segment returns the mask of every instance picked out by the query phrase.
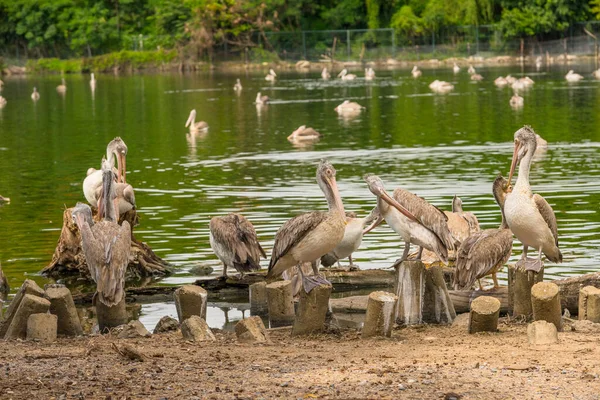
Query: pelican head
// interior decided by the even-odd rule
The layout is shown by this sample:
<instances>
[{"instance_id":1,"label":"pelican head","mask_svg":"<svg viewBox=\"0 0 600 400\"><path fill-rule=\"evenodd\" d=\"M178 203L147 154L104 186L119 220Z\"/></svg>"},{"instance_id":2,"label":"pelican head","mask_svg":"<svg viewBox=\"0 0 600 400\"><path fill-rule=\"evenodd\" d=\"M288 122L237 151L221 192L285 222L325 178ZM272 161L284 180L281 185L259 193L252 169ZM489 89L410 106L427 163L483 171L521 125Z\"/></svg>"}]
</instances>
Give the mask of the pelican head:
<instances>
[{"instance_id":1,"label":"pelican head","mask_svg":"<svg viewBox=\"0 0 600 400\"><path fill-rule=\"evenodd\" d=\"M452 203L452 212L456 213L461 212L463 211L462 202L461 198L456 195L455 194Z\"/></svg>"},{"instance_id":2,"label":"pelican head","mask_svg":"<svg viewBox=\"0 0 600 400\"><path fill-rule=\"evenodd\" d=\"M117 156L117 162L118 166L117 171L117 182L126 183L126 158L128 151L128 149L125 143L120 137L115 137L107 146L107 159L113 166L114 164L113 154Z\"/></svg>"},{"instance_id":3,"label":"pelican head","mask_svg":"<svg viewBox=\"0 0 600 400\"><path fill-rule=\"evenodd\" d=\"M191 123L192 127L196 117L196 111L194 108L190 113L187 121L186 122L185 127L191 126L190 125Z\"/></svg>"},{"instance_id":4,"label":"pelican head","mask_svg":"<svg viewBox=\"0 0 600 400\"><path fill-rule=\"evenodd\" d=\"M344 68L337 76L338 78L342 78L344 76L348 74L348 72L346 68Z\"/></svg>"},{"instance_id":5,"label":"pelican head","mask_svg":"<svg viewBox=\"0 0 600 400\"><path fill-rule=\"evenodd\" d=\"M495 199L501 209L503 209L505 200L508 193L512 192L512 185L510 185L509 181L500 174L496 178L493 183L492 191Z\"/></svg>"},{"instance_id":6,"label":"pelican head","mask_svg":"<svg viewBox=\"0 0 600 400\"><path fill-rule=\"evenodd\" d=\"M276 77L277 75L273 69L270 69L269 72L269 74Z\"/></svg>"},{"instance_id":7,"label":"pelican head","mask_svg":"<svg viewBox=\"0 0 600 400\"><path fill-rule=\"evenodd\" d=\"M318 184L327 199L330 209L338 209L345 217L344 208L338 189L336 179L336 171L332 164L327 159L322 159L318 166L316 175Z\"/></svg>"},{"instance_id":8,"label":"pelican head","mask_svg":"<svg viewBox=\"0 0 600 400\"><path fill-rule=\"evenodd\" d=\"M363 178L367 184L370 191L380 199L384 201L395 208L407 217L413 221L417 221L417 219L412 213L399 203L392 197L386 192L383 182L379 177L373 174L366 174Z\"/></svg>"},{"instance_id":9,"label":"pelican head","mask_svg":"<svg viewBox=\"0 0 600 400\"><path fill-rule=\"evenodd\" d=\"M73 209L71 213L73 219L73 223L77 225L81 229L85 221L90 227L94 225L91 208L86 204L78 202Z\"/></svg>"},{"instance_id":10,"label":"pelican head","mask_svg":"<svg viewBox=\"0 0 600 400\"><path fill-rule=\"evenodd\" d=\"M510 184L516 167L527 154L534 154L537 146L536 139L536 135L534 131L531 127L527 125L515 132L514 139L514 149L510 172L509 174L508 183Z\"/></svg>"}]
</instances>

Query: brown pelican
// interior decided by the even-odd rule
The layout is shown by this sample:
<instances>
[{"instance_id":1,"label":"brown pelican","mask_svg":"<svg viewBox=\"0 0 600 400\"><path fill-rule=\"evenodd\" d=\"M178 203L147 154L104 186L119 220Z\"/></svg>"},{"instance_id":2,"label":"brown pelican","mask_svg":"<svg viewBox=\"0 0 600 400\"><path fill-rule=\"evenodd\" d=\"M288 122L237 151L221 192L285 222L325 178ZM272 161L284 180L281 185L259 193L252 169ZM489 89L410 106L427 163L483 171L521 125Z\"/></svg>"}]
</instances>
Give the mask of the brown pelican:
<instances>
[{"instance_id":1,"label":"brown pelican","mask_svg":"<svg viewBox=\"0 0 600 400\"><path fill-rule=\"evenodd\" d=\"M454 87L451 83L443 81L435 80L429 85L429 86L432 91L439 93L446 93L451 91L455 88Z\"/></svg>"},{"instance_id":2,"label":"brown pelican","mask_svg":"<svg viewBox=\"0 0 600 400\"><path fill-rule=\"evenodd\" d=\"M0 109L4 108L7 104L7 101L4 97L0 96Z\"/></svg>"},{"instance_id":3,"label":"brown pelican","mask_svg":"<svg viewBox=\"0 0 600 400\"><path fill-rule=\"evenodd\" d=\"M498 87L504 87L508 85L508 81L504 77L500 76L494 80L494 84Z\"/></svg>"},{"instance_id":4,"label":"brown pelican","mask_svg":"<svg viewBox=\"0 0 600 400\"><path fill-rule=\"evenodd\" d=\"M307 293L320 284L328 282L318 274L317 260L334 249L342 240L345 232L346 222L343 203L339 194L336 181L336 169L326 160L322 160L317 169L317 181L327 200L329 208L328 212L315 211L299 215L289 220L280 228L276 234L267 276L268 280L277 278L285 271L295 266L299 266L303 263L310 262L314 272L314 276L305 276L300 267L304 289Z\"/></svg>"},{"instance_id":5,"label":"brown pelican","mask_svg":"<svg viewBox=\"0 0 600 400\"><path fill-rule=\"evenodd\" d=\"M483 80L483 79L482 75L475 73L476 74L472 74L470 78L473 81L479 81Z\"/></svg>"},{"instance_id":6,"label":"brown pelican","mask_svg":"<svg viewBox=\"0 0 600 400\"><path fill-rule=\"evenodd\" d=\"M190 133L195 133L206 130L209 128L207 123L204 121L195 122L196 115L196 111L195 109L191 110L191 111L187 121L186 122L185 127L189 127Z\"/></svg>"},{"instance_id":7,"label":"brown pelican","mask_svg":"<svg viewBox=\"0 0 600 400\"><path fill-rule=\"evenodd\" d=\"M356 79L356 75L354 74L349 74L346 68L345 68L338 74L338 78L339 78L342 80L352 80Z\"/></svg>"},{"instance_id":8,"label":"brown pelican","mask_svg":"<svg viewBox=\"0 0 600 400\"><path fill-rule=\"evenodd\" d=\"M346 225L344 235L342 240L332 251L321 257L321 264L326 267L332 266L336 261L340 267L339 259L349 258L350 267L351 269L355 268L352 258L352 254L359 248L362 242L363 232L366 226L370 224L379 217L379 212L376 206L367 217L362 218L358 218L355 212L346 212Z\"/></svg>"},{"instance_id":9,"label":"brown pelican","mask_svg":"<svg viewBox=\"0 0 600 400\"><path fill-rule=\"evenodd\" d=\"M322 71L321 76L323 80L329 80L331 77L331 75L325 66Z\"/></svg>"},{"instance_id":10,"label":"brown pelican","mask_svg":"<svg viewBox=\"0 0 600 400\"><path fill-rule=\"evenodd\" d=\"M369 227L364 231L366 233L385 220L391 228L403 238L405 245L403 255L394 265L398 265L408 257L411 242L419 246L417 259L421 259L423 248L433 251L443 263L448 263L448 250L455 250L457 240L452 235L447 225L448 218L441 210L430 204L424 199L398 187L394 192L393 197L389 196L385 190L382 180L377 175L367 174L364 178L368 185L371 192L377 196L377 205L381 216Z\"/></svg>"},{"instance_id":11,"label":"brown pelican","mask_svg":"<svg viewBox=\"0 0 600 400\"><path fill-rule=\"evenodd\" d=\"M64 78L61 78L61 85L58 85L56 88L57 92L61 94L62 94L66 93L67 89L66 83Z\"/></svg>"},{"instance_id":12,"label":"brown pelican","mask_svg":"<svg viewBox=\"0 0 600 400\"><path fill-rule=\"evenodd\" d=\"M475 68L471 65L469 65L468 72L469 75L472 75L476 73L476 72Z\"/></svg>"},{"instance_id":13,"label":"brown pelican","mask_svg":"<svg viewBox=\"0 0 600 400\"><path fill-rule=\"evenodd\" d=\"M350 102L349 100L345 100L344 102L337 106L334 110L340 114L347 113L360 113L365 107L362 106L355 102Z\"/></svg>"},{"instance_id":14,"label":"brown pelican","mask_svg":"<svg viewBox=\"0 0 600 400\"><path fill-rule=\"evenodd\" d=\"M455 63L457 62L454 62L453 69L454 74L456 74L460 72L460 67Z\"/></svg>"},{"instance_id":15,"label":"brown pelican","mask_svg":"<svg viewBox=\"0 0 600 400\"><path fill-rule=\"evenodd\" d=\"M375 74L375 70L374 72L373 68L370 67L365 69L365 80L374 80L376 75Z\"/></svg>"},{"instance_id":16,"label":"brown pelican","mask_svg":"<svg viewBox=\"0 0 600 400\"><path fill-rule=\"evenodd\" d=\"M255 100L255 104L260 105L264 105L268 104L270 100L269 96L263 96L262 97L261 92L258 92Z\"/></svg>"},{"instance_id":17,"label":"brown pelican","mask_svg":"<svg viewBox=\"0 0 600 400\"><path fill-rule=\"evenodd\" d=\"M3 271L0 262L0 308L1 306L3 301L5 301L10 291L10 287L8 283L8 281Z\"/></svg>"},{"instance_id":18,"label":"brown pelican","mask_svg":"<svg viewBox=\"0 0 600 400\"><path fill-rule=\"evenodd\" d=\"M105 161L102 167L103 183L102 208L101 220L94 224L90 207L79 202L72 212L73 218L81 233L82 243L82 248L92 279L96 282L97 288L94 301L98 300L109 307L116 305L123 299L124 293L125 274L129 260L131 249L131 228L128 222L124 221L120 227L117 223L118 217L114 203L115 196L114 187L115 177L110 163Z\"/></svg>"},{"instance_id":19,"label":"brown pelican","mask_svg":"<svg viewBox=\"0 0 600 400\"><path fill-rule=\"evenodd\" d=\"M268 258L260 245L253 225L241 214L232 213L225 216L219 217L213 217L210 222L210 245L214 252L223 264L223 278L227 278L227 267L235 268L242 276L246 272L256 271L260 269L260 257Z\"/></svg>"},{"instance_id":20,"label":"brown pelican","mask_svg":"<svg viewBox=\"0 0 600 400\"><path fill-rule=\"evenodd\" d=\"M308 127L308 128L304 125L302 125L291 134L287 137L288 141L295 142L310 141L314 141L320 138L321 134L312 128Z\"/></svg>"},{"instance_id":21,"label":"brown pelican","mask_svg":"<svg viewBox=\"0 0 600 400\"><path fill-rule=\"evenodd\" d=\"M577 82L585 78L581 75L576 73L575 74L573 70L569 70L567 74L565 75L565 79L569 82Z\"/></svg>"},{"instance_id":22,"label":"brown pelican","mask_svg":"<svg viewBox=\"0 0 600 400\"><path fill-rule=\"evenodd\" d=\"M512 189L506 179L499 175L493 183L493 195L500 208L502 216L502 222L499 228L480 231L475 233L462 242L458 250L454 278L454 288L458 290L465 290L470 289L475 281L479 281L480 290L483 290L480 279L491 273L495 288L499 287L496 274L509 259L512 251L513 236L506 222L503 210L506 196Z\"/></svg>"},{"instance_id":23,"label":"brown pelican","mask_svg":"<svg viewBox=\"0 0 600 400\"><path fill-rule=\"evenodd\" d=\"M277 75L273 69L270 69L268 74L265 76L265 80L267 81L274 82L276 79Z\"/></svg>"},{"instance_id":24,"label":"brown pelican","mask_svg":"<svg viewBox=\"0 0 600 400\"><path fill-rule=\"evenodd\" d=\"M412 68L411 73L413 77L414 78L418 78L422 75L422 71L420 70L419 70L418 66L414 65L413 70Z\"/></svg>"},{"instance_id":25,"label":"brown pelican","mask_svg":"<svg viewBox=\"0 0 600 400\"><path fill-rule=\"evenodd\" d=\"M32 95L31 93L31 98L34 102L39 100L40 99L40 95L35 86L33 89Z\"/></svg>"},{"instance_id":26,"label":"brown pelican","mask_svg":"<svg viewBox=\"0 0 600 400\"><path fill-rule=\"evenodd\" d=\"M509 102L510 106L514 108L519 108L523 107L524 103L524 99L519 94L515 92L511 98Z\"/></svg>"},{"instance_id":27,"label":"brown pelican","mask_svg":"<svg viewBox=\"0 0 600 400\"><path fill-rule=\"evenodd\" d=\"M90 87L93 93L94 92L96 88L96 81L94 73L91 73L90 86Z\"/></svg>"},{"instance_id":28,"label":"brown pelican","mask_svg":"<svg viewBox=\"0 0 600 400\"><path fill-rule=\"evenodd\" d=\"M520 166L517 180L512 192L507 195L504 212L508 225L514 234L523 244L524 248L522 258L517 264L525 263L525 268L534 271L539 271L542 266L541 256L543 252L550 261L557 263L562 262L562 255L558 247L558 235L556 218L552 208L546 200L538 194L533 194L529 182L529 175L531 163L537 146L536 135L532 128L527 125L515 132L514 139L514 151L509 176L509 185L517 164ZM538 258L532 261L527 259L527 253L528 247L532 247L538 251Z\"/></svg>"},{"instance_id":29,"label":"brown pelican","mask_svg":"<svg viewBox=\"0 0 600 400\"><path fill-rule=\"evenodd\" d=\"M237 81L236 82L233 88L235 92L241 92L243 88L241 82L239 78L235 80Z\"/></svg>"}]
</instances>

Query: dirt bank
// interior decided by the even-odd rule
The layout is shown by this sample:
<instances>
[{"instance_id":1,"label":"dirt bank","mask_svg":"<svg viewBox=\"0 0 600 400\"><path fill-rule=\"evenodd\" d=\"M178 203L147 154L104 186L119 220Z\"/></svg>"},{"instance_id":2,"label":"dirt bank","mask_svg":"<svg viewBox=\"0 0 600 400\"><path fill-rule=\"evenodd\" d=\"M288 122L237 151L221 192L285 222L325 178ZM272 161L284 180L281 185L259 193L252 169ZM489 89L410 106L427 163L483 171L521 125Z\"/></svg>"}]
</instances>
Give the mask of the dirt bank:
<instances>
[{"instance_id":1,"label":"dirt bank","mask_svg":"<svg viewBox=\"0 0 600 400\"><path fill-rule=\"evenodd\" d=\"M592 334L568 331L560 334L560 344L541 347L528 346L525 325L502 323L498 334L466 335L464 327L421 327L395 330L390 340L361 340L357 331L315 336L303 339L291 338L287 330L271 331L271 345L237 345L234 333L217 332L217 342L198 344L183 341L180 332L153 336L147 339L118 339L109 336L62 339L51 345L27 342L0 342L0 399L135 399L332 398L515 399L598 399L600 391L600 336ZM126 343L135 347L147 357L143 362L126 360L116 352L113 345L122 348Z\"/></svg>"}]
</instances>

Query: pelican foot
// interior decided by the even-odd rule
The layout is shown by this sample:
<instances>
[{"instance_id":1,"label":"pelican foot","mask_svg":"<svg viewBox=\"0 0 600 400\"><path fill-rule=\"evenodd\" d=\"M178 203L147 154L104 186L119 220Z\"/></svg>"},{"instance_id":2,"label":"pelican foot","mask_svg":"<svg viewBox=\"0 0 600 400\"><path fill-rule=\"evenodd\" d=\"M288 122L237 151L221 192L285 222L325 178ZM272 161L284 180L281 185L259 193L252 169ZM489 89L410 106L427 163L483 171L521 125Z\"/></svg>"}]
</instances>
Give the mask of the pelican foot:
<instances>
[{"instance_id":1,"label":"pelican foot","mask_svg":"<svg viewBox=\"0 0 600 400\"><path fill-rule=\"evenodd\" d=\"M306 293L310 293L315 287L322 285L331 285L331 283L321 275L312 275L310 276L305 276L303 279L303 286Z\"/></svg>"},{"instance_id":2,"label":"pelican foot","mask_svg":"<svg viewBox=\"0 0 600 400\"><path fill-rule=\"evenodd\" d=\"M359 266L355 264L351 264L353 265L349 265L349 271L359 271L361 270Z\"/></svg>"},{"instance_id":3,"label":"pelican foot","mask_svg":"<svg viewBox=\"0 0 600 400\"><path fill-rule=\"evenodd\" d=\"M527 270L527 265L537 261L537 259L535 258L527 258L525 259L521 258L520 260L515 263L515 267L520 269L524 269Z\"/></svg>"},{"instance_id":4,"label":"pelican foot","mask_svg":"<svg viewBox=\"0 0 600 400\"><path fill-rule=\"evenodd\" d=\"M543 262L539 259L535 259L533 260L527 260L525 263L524 267L526 271L532 271L536 273L539 273L543 266Z\"/></svg>"}]
</instances>

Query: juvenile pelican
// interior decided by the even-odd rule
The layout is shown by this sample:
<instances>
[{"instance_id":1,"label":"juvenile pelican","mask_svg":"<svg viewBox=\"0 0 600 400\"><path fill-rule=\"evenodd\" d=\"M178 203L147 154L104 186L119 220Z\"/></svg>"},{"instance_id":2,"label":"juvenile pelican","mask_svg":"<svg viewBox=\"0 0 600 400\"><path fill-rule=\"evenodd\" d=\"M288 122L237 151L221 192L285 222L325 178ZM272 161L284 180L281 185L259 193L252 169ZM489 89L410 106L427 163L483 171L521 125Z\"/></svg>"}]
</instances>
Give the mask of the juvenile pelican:
<instances>
[{"instance_id":1,"label":"juvenile pelican","mask_svg":"<svg viewBox=\"0 0 600 400\"><path fill-rule=\"evenodd\" d=\"M356 79L356 75L354 74L349 74L346 68L345 68L338 74L338 78L339 78L342 80L352 80Z\"/></svg>"},{"instance_id":2,"label":"juvenile pelican","mask_svg":"<svg viewBox=\"0 0 600 400\"><path fill-rule=\"evenodd\" d=\"M318 274L317 260L334 249L342 240L345 232L346 222L343 204L338 191L336 180L336 169L326 160L322 160L317 169L317 181L327 200L329 208L327 212L315 211L299 215L287 221L278 231L276 235L271 258L266 279L271 280L278 277L285 271L297 265L301 274L304 288L307 293L320 284L328 282ZM303 262L310 262L314 272L314 276L305 276L300 267Z\"/></svg>"},{"instance_id":3,"label":"juvenile pelican","mask_svg":"<svg viewBox=\"0 0 600 400\"><path fill-rule=\"evenodd\" d=\"M115 196L114 189L115 176L109 161L105 161L102 167L103 183L102 208L101 220L94 224L90 207L79 202L72 212L73 219L81 232L82 250L92 278L97 286L94 301L98 300L109 307L116 305L123 299L124 293L125 273L128 265L131 249L131 228L128 222L124 221L120 227L117 223L118 217L114 203Z\"/></svg>"},{"instance_id":4,"label":"juvenile pelican","mask_svg":"<svg viewBox=\"0 0 600 400\"><path fill-rule=\"evenodd\" d=\"M422 74L422 72L423 71L419 70L418 66L414 65L412 71L411 69L411 73L414 79L415 78L419 78Z\"/></svg>"},{"instance_id":5,"label":"juvenile pelican","mask_svg":"<svg viewBox=\"0 0 600 400\"><path fill-rule=\"evenodd\" d=\"M270 82L274 82L276 79L277 75L273 69L270 69L268 74L265 76L265 80Z\"/></svg>"},{"instance_id":6,"label":"juvenile pelican","mask_svg":"<svg viewBox=\"0 0 600 400\"><path fill-rule=\"evenodd\" d=\"M235 83L233 88L235 92L241 92L243 88L241 82L239 78L237 80L236 78L236 83Z\"/></svg>"},{"instance_id":7,"label":"juvenile pelican","mask_svg":"<svg viewBox=\"0 0 600 400\"><path fill-rule=\"evenodd\" d=\"M583 76L574 72L573 70L569 70L567 74L565 75L565 79L569 82L577 82L583 79Z\"/></svg>"},{"instance_id":8,"label":"juvenile pelican","mask_svg":"<svg viewBox=\"0 0 600 400\"><path fill-rule=\"evenodd\" d=\"M295 142L310 141L314 141L320 138L321 134L314 129L310 127L307 128L306 125L302 125L291 134L287 137L288 141Z\"/></svg>"},{"instance_id":9,"label":"juvenile pelican","mask_svg":"<svg viewBox=\"0 0 600 400\"><path fill-rule=\"evenodd\" d=\"M519 108L523 107L524 103L524 99L520 95L515 92L514 93L509 102L510 106L514 108Z\"/></svg>"},{"instance_id":10,"label":"juvenile pelican","mask_svg":"<svg viewBox=\"0 0 600 400\"><path fill-rule=\"evenodd\" d=\"M96 87L96 81L94 73L91 73L90 83L90 87L93 93L95 91Z\"/></svg>"},{"instance_id":11,"label":"juvenile pelican","mask_svg":"<svg viewBox=\"0 0 600 400\"><path fill-rule=\"evenodd\" d=\"M196 133L202 131L208 130L208 124L204 121L195 122L196 115L196 111L194 108L190 113L188 119L185 124L185 128L189 126L189 129L190 133Z\"/></svg>"},{"instance_id":12,"label":"juvenile pelican","mask_svg":"<svg viewBox=\"0 0 600 400\"><path fill-rule=\"evenodd\" d=\"M267 257L263 249L260 245L253 224L240 214L233 213L220 217L213 217L210 222L210 245L214 252L223 264L223 278L227 278L227 267L235 268L242 276L246 272L256 271L260 269L260 260L261 256L266 259Z\"/></svg>"},{"instance_id":13,"label":"juvenile pelican","mask_svg":"<svg viewBox=\"0 0 600 400\"><path fill-rule=\"evenodd\" d=\"M61 81L62 83L56 87L56 89L59 94L63 94L66 93L67 89L66 83L64 78L61 78Z\"/></svg>"},{"instance_id":14,"label":"juvenile pelican","mask_svg":"<svg viewBox=\"0 0 600 400\"><path fill-rule=\"evenodd\" d=\"M7 104L7 101L4 97L0 96L0 109L4 108Z\"/></svg>"},{"instance_id":15,"label":"juvenile pelican","mask_svg":"<svg viewBox=\"0 0 600 400\"><path fill-rule=\"evenodd\" d=\"M454 74L456 74L460 72L460 67L455 63L457 62L454 62L453 69Z\"/></svg>"},{"instance_id":16,"label":"juvenile pelican","mask_svg":"<svg viewBox=\"0 0 600 400\"><path fill-rule=\"evenodd\" d=\"M375 78L375 71L371 67L365 69L365 80L374 80Z\"/></svg>"},{"instance_id":17,"label":"juvenile pelican","mask_svg":"<svg viewBox=\"0 0 600 400\"><path fill-rule=\"evenodd\" d=\"M480 231L475 233L462 242L458 250L454 278L454 289L459 290L468 290L478 279L480 290L484 290L479 279L491 274L495 288L499 287L496 274L509 259L512 251L513 236L506 222L503 209L505 202L506 196L512 189L506 179L499 175L494 181L492 190L495 199L500 208L502 216L502 222L499 228Z\"/></svg>"},{"instance_id":18,"label":"juvenile pelican","mask_svg":"<svg viewBox=\"0 0 600 400\"><path fill-rule=\"evenodd\" d=\"M364 107L355 102L350 102L349 100L345 100L344 102L337 106L334 110L340 114L347 113L361 113L359 112L366 107Z\"/></svg>"},{"instance_id":19,"label":"juvenile pelican","mask_svg":"<svg viewBox=\"0 0 600 400\"><path fill-rule=\"evenodd\" d=\"M321 76L323 80L329 80L331 77L331 75L325 66L322 71Z\"/></svg>"},{"instance_id":20,"label":"juvenile pelican","mask_svg":"<svg viewBox=\"0 0 600 400\"><path fill-rule=\"evenodd\" d=\"M128 149L125 143L120 137L117 137L107 144L106 153L106 159L110 165L114 167L115 159L116 154L117 167L116 174L116 182L124 184L126 183L126 158ZM87 173L87 175L83 182L83 190L86 200L94 207L98 207L98 200L101 195L103 174L101 170L90 168ZM121 189L121 185L119 188L113 187L116 191Z\"/></svg>"},{"instance_id":21,"label":"juvenile pelican","mask_svg":"<svg viewBox=\"0 0 600 400\"><path fill-rule=\"evenodd\" d=\"M529 182L529 173L532 160L537 147L536 135L532 128L526 125L514 134L514 151L509 176L509 185L517 164L520 166L517 180L512 192L507 195L504 212L508 225L514 234L523 244L524 248L522 258L517 264L524 263L527 270L539 271L542 266L542 253L551 261L557 263L562 262L562 255L558 247L558 235L556 218L552 208L544 198L537 194L533 194ZM527 259L527 253L528 247L532 247L538 251L538 258L532 261Z\"/></svg>"},{"instance_id":22,"label":"juvenile pelican","mask_svg":"<svg viewBox=\"0 0 600 400\"><path fill-rule=\"evenodd\" d=\"M270 100L269 96L261 96L261 92L258 92L255 100L255 104L260 105L264 105L268 104Z\"/></svg>"},{"instance_id":23,"label":"juvenile pelican","mask_svg":"<svg viewBox=\"0 0 600 400\"><path fill-rule=\"evenodd\" d=\"M469 65L468 72L469 75L472 75L476 73L476 72L475 68L471 65Z\"/></svg>"},{"instance_id":24,"label":"juvenile pelican","mask_svg":"<svg viewBox=\"0 0 600 400\"><path fill-rule=\"evenodd\" d=\"M447 222L448 218L441 210L430 204L424 199L412 193L400 188L395 190L393 196L389 196L385 190L382 180L377 175L367 174L364 178L368 185L371 192L377 196L377 206L380 212L380 216L372 225L365 230L366 233L385 220L392 229L401 236L405 243L403 255L394 265L395 267L408 258L411 242L419 247L417 259L421 259L423 248L433 251L443 263L448 263L448 250L455 250L457 242L450 232Z\"/></svg>"},{"instance_id":25,"label":"juvenile pelican","mask_svg":"<svg viewBox=\"0 0 600 400\"><path fill-rule=\"evenodd\" d=\"M40 95L35 86L31 95L31 99L35 102L39 100L40 99Z\"/></svg>"}]
</instances>

